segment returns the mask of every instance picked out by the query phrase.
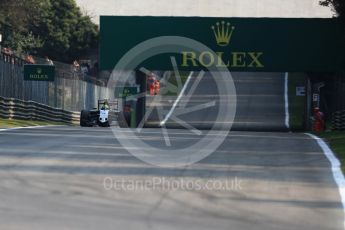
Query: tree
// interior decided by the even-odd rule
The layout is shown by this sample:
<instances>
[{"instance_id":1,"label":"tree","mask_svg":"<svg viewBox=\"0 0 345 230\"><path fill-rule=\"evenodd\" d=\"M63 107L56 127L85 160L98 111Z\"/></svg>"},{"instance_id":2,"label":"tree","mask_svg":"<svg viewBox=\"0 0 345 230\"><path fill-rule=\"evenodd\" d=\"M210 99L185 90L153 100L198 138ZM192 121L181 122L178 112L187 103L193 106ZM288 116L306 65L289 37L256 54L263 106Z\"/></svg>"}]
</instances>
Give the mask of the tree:
<instances>
[{"instance_id":1,"label":"tree","mask_svg":"<svg viewBox=\"0 0 345 230\"><path fill-rule=\"evenodd\" d=\"M18 53L27 52L33 49L39 48L43 46L43 43L39 36L33 33L29 29L31 24L34 25L39 20L39 16L41 11L41 7L37 7L40 1L38 0L29 0L25 1L17 0L2 0L0 3L0 30L4 36L4 45L12 48L18 52Z\"/></svg>"},{"instance_id":2,"label":"tree","mask_svg":"<svg viewBox=\"0 0 345 230\"><path fill-rule=\"evenodd\" d=\"M5 44L9 47L13 47L17 53L18 54L27 53L31 51L33 51L39 48L43 47L43 42L39 37L35 37L31 31L27 33L29 34L24 35L20 33L14 32L11 34L9 38Z\"/></svg>"},{"instance_id":3,"label":"tree","mask_svg":"<svg viewBox=\"0 0 345 230\"><path fill-rule=\"evenodd\" d=\"M343 0L322 0L321 2L320 0L320 5L330 7L332 7L332 9L337 15L338 16L344 20L345 16L345 1Z\"/></svg>"},{"instance_id":4,"label":"tree","mask_svg":"<svg viewBox=\"0 0 345 230\"><path fill-rule=\"evenodd\" d=\"M90 17L81 13L74 0L0 0L0 30L4 35L5 40L4 45L12 48L20 52L31 52L36 53L41 56L47 55L56 60L69 62L86 54L98 46L98 27L91 21Z\"/></svg>"},{"instance_id":5,"label":"tree","mask_svg":"<svg viewBox=\"0 0 345 230\"><path fill-rule=\"evenodd\" d=\"M98 41L98 29L97 25L93 24L88 16L82 15L74 0L60 0L58 1L51 1L51 9L47 16L44 19L39 29L46 34L44 38L45 46L38 52L46 54L50 52L50 56L58 60L71 61L87 53L91 49L97 47Z\"/></svg>"}]
</instances>

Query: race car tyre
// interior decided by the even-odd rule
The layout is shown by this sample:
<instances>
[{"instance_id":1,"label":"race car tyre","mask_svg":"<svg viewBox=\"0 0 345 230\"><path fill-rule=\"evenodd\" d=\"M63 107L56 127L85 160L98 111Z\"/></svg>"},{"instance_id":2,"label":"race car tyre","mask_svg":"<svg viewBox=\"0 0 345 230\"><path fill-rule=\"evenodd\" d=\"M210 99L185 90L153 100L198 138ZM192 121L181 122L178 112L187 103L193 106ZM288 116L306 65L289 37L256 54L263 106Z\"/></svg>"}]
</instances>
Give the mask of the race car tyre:
<instances>
[{"instance_id":1,"label":"race car tyre","mask_svg":"<svg viewBox=\"0 0 345 230\"><path fill-rule=\"evenodd\" d=\"M80 126L83 127L87 127L88 125L89 115L89 111L85 110L83 110L81 111L80 120Z\"/></svg>"}]
</instances>

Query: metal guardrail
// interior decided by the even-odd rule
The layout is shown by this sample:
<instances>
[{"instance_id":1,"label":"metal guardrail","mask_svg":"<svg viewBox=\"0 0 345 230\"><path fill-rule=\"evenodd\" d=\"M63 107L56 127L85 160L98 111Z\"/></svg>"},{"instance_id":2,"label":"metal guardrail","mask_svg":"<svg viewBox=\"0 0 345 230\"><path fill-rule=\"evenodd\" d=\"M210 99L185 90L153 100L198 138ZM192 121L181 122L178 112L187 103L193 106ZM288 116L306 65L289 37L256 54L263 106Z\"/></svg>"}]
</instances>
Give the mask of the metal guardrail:
<instances>
[{"instance_id":1,"label":"metal guardrail","mask_svg":"<svg viewBox=\"0 0 345 230\"><path fill-rule=\"evenodd\" d=\"M335 130L345 130L345 110L339 110L341 111L337 111L332 114L332 129Z\"/></svg>"},{"instance_id":2,"label":"metal guardrail","mask_svg":"<svg viewBox=\"0 0 345 230\"><path fill-rule=\"evenodd\" d=\"M62 122L71 124L75 124L79 123L80 116L80 112L72 112L60 109L55 108L39 103L32 101L27 101L11 98L0 97L0 117L7 119L15 119L34 120L43 121Z\"/></svg>"}]
</instances>

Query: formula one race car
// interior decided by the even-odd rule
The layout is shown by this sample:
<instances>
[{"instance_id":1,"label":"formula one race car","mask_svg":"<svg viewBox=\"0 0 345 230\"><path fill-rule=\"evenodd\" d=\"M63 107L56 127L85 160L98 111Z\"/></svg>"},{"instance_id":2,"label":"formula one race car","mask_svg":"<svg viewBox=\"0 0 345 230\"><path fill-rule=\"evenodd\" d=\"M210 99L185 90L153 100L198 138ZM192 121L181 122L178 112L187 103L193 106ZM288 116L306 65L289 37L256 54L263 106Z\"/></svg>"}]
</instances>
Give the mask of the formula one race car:
<instances>
[{"instance_id":1,"label":"formula one race car","mask_svg":"<svg viewBox=\"0 0 345 230\"><path fill-rule=\"evenodd\" d=\"M91 110L82 110L80 116L80 126L85 127L91 127L97 125L103 127L109 127L111 124L114 117L114 115L118 108L118 104L117 101L109 102L109 101L105 99L106 100L98 100L98 108L95 108ZM113 107L115 108L110 108Z\"/></svg>"}]
</instances>

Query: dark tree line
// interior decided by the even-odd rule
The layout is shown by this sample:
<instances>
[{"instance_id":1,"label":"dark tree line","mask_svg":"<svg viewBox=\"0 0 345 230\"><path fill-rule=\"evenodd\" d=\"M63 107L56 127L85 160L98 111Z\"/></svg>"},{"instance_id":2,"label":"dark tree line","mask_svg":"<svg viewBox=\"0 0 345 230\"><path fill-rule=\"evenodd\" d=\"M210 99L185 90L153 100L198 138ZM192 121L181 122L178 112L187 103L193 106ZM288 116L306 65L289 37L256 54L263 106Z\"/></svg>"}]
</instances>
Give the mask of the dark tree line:
<instances>
[{"instance_id":1,"label":"dark tree line","mask_svg":"<svg viewBox=\"0 0 345 230\"><path fill-rule=\"evenodd\" d=\"M86 54L98 46L98 26L91 21L90 17L81 13L74 0L0 0L0 32L3 36L3 46L9 47L21 54L22 53L31 53L41 56L48 56L56 60L69 62Z\"/></svg>"},{"instance_id":2,"label":"dark tree line","mask_svg":"<svg viewBox=\"0 0 345 230\"><path fill-rule=\"evenodd\" d=\"M338 16L344 20L345 16L345 0L324 0L320 1L320 4L324 6L331 7L332 7L333 10L337 15Z\"/></svg>"}]
</instances>

